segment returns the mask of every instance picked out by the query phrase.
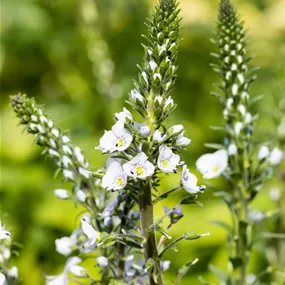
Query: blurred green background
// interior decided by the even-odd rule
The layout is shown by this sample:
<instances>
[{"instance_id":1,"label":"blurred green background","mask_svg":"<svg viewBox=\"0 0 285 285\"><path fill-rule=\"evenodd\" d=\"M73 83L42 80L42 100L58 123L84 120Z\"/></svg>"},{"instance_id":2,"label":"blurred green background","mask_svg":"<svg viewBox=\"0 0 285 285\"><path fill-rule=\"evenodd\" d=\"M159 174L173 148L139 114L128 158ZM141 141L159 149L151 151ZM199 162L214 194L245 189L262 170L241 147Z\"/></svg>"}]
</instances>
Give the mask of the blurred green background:
<instances>
[{"instance_id":1,"label":"blurred green background","mask_svg":"<svg viewBox=\"0 0 285 285\"><path fill-rule=\"evenodd\" d=\"M62 129L69 129L74 143L84 150L94 170L105 163L99 151L94 150L104 129L109 129L113 122L113 113L121 110L132 86L132 81L137 75L136 63L140 63L143 54L141 33L146 33L144 22L155 1L148 0L1 0L1 7L1 166L1 219L12 233L14 240L22 244L19 258L13 258L12 263L18 266L24 285L38 285L43 283L43 272L53 275L60 272L66 259L55 251L54 240L72 232L76 222L76 215L82 209L76 209L71 201L60 201L52 194L55 188L71 187L62 183L60 177L54 178L55 166L40 155L41 149L33 144L33 137L23 132L9 105L9 95L19 92L35 97L40 104L45 104L47 112ZM213 46L209 40L214 30L218 4L218 0L180 0L183 39L180 49L178 77L173 97L179 105L168 124L183 124L192 142L183 158L194 172L196 159L203 153L210 151L202 145L206 142L220 142L223 134L210 130L208 126L222 124L222 106L210 94L213 82L217 82L217 77L209 67ZM285 0L235 0L249 31L249 53L256 55L251 64L261 67L257 81L251 90L252 96L265 95L259 106L261 114L257 131L257 138L274 138L275 132L274 118L277 106L275 96L284 97L285 83ZM172 261L172 266L166 275L166 282L172 284L180 265L199 256L200 261L182 281L181 285L200 284L196 276L201 275L207 280L215 282L215 277L207 269L209 262L226 270L225 231L208 222L214 220L230 221L225 204L212 196L212 190L208 189L200 198L203 208L193 206L184 209L186 214L182 221L173 228L171 235L179 237L185 230L199 233L210 232L212 236L178 246L181 251L169 253L167 257ZM254 207L261 210L273 209L274 205L269 199L268 192L271 186L285 187L274 178L254 202ZM257 272L268 265L262 247L255 247L251 265L252 272ZM177 184L179 177L167 179L163 186L166 191ZM174 206L180 198L176 195L171 198L169 205ZM157 213L162 213L162 205L158 205ZM279 173L284 172L284 165L279 167ZM222 180L213 182L223 187Z\"/></svg>"}]
</instances>

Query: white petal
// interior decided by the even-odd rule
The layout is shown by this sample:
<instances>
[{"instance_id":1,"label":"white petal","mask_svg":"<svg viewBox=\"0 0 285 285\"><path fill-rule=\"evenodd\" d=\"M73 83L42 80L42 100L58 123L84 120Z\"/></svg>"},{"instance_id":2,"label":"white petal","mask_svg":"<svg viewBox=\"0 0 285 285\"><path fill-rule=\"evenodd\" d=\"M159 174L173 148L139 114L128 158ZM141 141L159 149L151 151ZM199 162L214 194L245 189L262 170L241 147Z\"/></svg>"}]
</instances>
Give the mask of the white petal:
<instances>
[{"instance_id":1,"label":"white petal","mask_svg":"<svg viewBox=\"0 0 285 285\"><path fill-rule=\"evenodd\" d=\"M201 190L200 189L197 185L198 180L196 176L190 172L186 165L183 166L182 177L182 183L184 188L188 193L193 194L197 193Z\"/></svg>"},{"instance_id":2,"label":"white petal","mask_svg":"<svg viewBox=\"0 0 285 285\"><path fill-rule=\"evenodd\" d=\"M18 277L18 268L15 266L12 267L12 268L8 270L8 277L14 278L17 279Z\"/></svg>"},{"instance_id":3,"label":"white petal","mask_svg":"<svg viewBox=\"0 0 285 285\"><path fill-rule=\"evenodd\" d=\"M69 193L70 192L64 189L56 189L55 191L54 189L54 194L60 199L68 199L70 197Z\"/></svg>"},{"instance_id":4,"label":"white petal","mask_svg":"<svg viewBox=\"0 0 285 285\"><path fill-rule=\"evenodd\" d=\"M0 285L4 285L6 279L5 275L0 272Z\"/></svg>"},{"instance_id":5,"label":"white petal","mask_svg":"<svg viewBox=\"0 0 285 285\"><path fill-rule=\"evenodd\" d=\"M81 222L82 229L85 235L90 239L96 239L98 235L95 229L83 218L82 217Z\"/></svg>"},{"instance_id":6,"label":"white petal","mask_svg":"<svg viewBox=\"0 0 285 285\"><path fill-rule=\"evenodd\" d=\"M81 258L77 257L78 256L74 256L69 258L68 259L66 263L65 270L66 271L68 271L71 267L76 265L82 262Z\"/></svg>"},{"instance_id":7,"label":"white petal","mask_svg":"<svg viewBox=\"0 0 285 285\"><path fill-rule=\"evenodd\" d=\"M269 163L272 165L276 165L280 163L283 157L283 152L277 147L275 147L270 154L269 159Z\"/></svg>"},{"instance_id":8,"label":"white petal","mask_svg":"<svg viewBox=\"0 0 285 285\"><path fill-rule=\"evenodd\" d=\"M46 285L68 285L68 277L66 273L61 274L56 276L46 276Z\"/></svg>"},{"instance_id":9,"label":"white petal","mask_svg":"<svg viewBox=\"0 0 285 285\"><path fill-rule=\"evenodd\" d=\"M65 256L69 255L72 251L71 245L72 246L74 244L72 239L68 237L62 237L64 238L57 239L55 240L56 250L59 253Z\"/></svg>"},{"instance_id":10,"label":"white petal","mask_svg":"<svg viewBox=\"0 0 285 285\"><path fill-rule=\"evenodd\" d=\"M108 266L108 260L107 258L103 256L100 256L96 258L97 263L99 267L103 268Z\"/></svg>"},{"instance_id":11,"label":"white petal","mask_svg":"<svg viewBox=\"0 0 285 285\"><path fill-rule=\"evenodd\" d=\"M258 160L260 160L268 158L270 154L269 150L267 146L263 146L259 149L258 156Z\"/></svg>"},{"instance_id":12,"label":"white petal","mask_svg":"<svg viewBox=\"0 0 285 285\"><path fill-rule=\"evenodd\" d=\"M86 275L86 269L80 266L76 265L72 266L69 269L69 270L74 276L78 277L82 277Z\"/></svg>"},{"instance_id":13,"label":"white petal","mask_svg":"<svg viewBox=\"0 0 285 285\"><path fill-rule=\"evenodd\" d=\"M76 191L76 195L79 201L83 203L86 201L87 196L85 192L79 189L79 190Z\"/></svg>"}]
</instances>

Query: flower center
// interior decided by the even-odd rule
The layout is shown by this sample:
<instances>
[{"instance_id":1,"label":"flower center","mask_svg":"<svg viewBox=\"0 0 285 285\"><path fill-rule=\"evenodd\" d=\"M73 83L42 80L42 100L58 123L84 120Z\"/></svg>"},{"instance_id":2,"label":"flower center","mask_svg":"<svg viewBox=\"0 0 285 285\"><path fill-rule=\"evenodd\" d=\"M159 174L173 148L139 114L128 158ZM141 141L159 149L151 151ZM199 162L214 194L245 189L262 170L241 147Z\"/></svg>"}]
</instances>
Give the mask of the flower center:
<instances>
[{"instance_id":1,"label":"flower center","mask_svg":"<svg viewBox=\"0 0 285 285\"><path fill-rule=\"evenodd\" d=\"M212 170L213 170L214 173L218 173L220 170L219 166L214 166Z\"/></svg>"},{"instance_id":2,"label":"flower center","mask_svg":"<svg viewBox=\"0 0 285 285\"><path fill-rule=\"evenodd\" d=\"M118 139L116 143L116 147L123 147L124 146L124 142L125 142L123 138L119 138L121 139Z\"/></svg>"},{"instance_id":3,"label":"flower center","mask_svg":"<svg viewBox=\"0 0 285 285\"><path fill-rule=\"evenodd\" d=\"M142 166L136 166L135 171L138 176L139 176L143 175L145 171L144 170Z\"/></svg>"},{"instance_id":4,"label":"flower center","mask_svg":"<svg viewBox=\"0 0 285 285\"><path fill-rule=\"evenodd\" d=\"M169 161L165 159L164 158L161 162L161 164L163 168L167 168L169 164Z\"/></svg>"},{"instance_id":5,"label":"flower center","mask_svg":"<svg viewBox=\"0 0 285 285\"><path fill-rule=\"evenodd\" d=\"M122 177L118 177L116 180L115 184L117 185L115 186L122 187L123 186L125 181L124 180Z\"/></svg>"}]
</instances>

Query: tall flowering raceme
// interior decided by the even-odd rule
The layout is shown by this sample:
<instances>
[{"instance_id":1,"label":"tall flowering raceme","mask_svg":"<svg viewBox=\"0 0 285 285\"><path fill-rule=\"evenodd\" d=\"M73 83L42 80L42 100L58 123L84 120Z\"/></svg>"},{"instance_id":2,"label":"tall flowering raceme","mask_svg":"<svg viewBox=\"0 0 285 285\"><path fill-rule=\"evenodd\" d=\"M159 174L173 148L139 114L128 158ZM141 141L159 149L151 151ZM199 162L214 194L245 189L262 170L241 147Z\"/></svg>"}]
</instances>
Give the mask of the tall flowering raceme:
<instances>
[{"instance_id":1,"label":"tall flowering raceme","mask_svg":"<svg viewBox=\"0 0 285 285\"><path fill-rule=\"evenodd\" d=\"M256 221L250 204L262 188L263 183L270 174L270 164L277 162L277 148L270 152L267 146L256 146L253 141L254 124L258 114L251 114L250 107L255 100L249 96L249 87L255 78L254 69L249 69L248 64L251 58L246 55L247 39L243 24L230 0L221 0L219 16L218 17L216 39L212 40L218 46L218 53L213 54L217 62L211 66L220 75L221 81L219 87L222 93L212 93L222 101L224 108L223 115L225 123L225 130L224 144L219 146L219 150L213 153L204 155L197 160L197 168L203 175L204 179L211 179L223 175L228 181L231 188L227 191L219 191L215 194L222 197L227 204L232 215L232 226L226 226L228 233L229 269L229 274L220 274L220 281L226 284L242 285L247 284L256 284L264 274L255 276L249 275L248 268L249 259L256 236L254 231ZM252 283L248 280L253 279Z\"/></svg>"},{"instance_id":2,"label":"tall flowering raceme","mask_svg":"<svg viewBox=\"0 0 285 285\"><path fill-rule=\"evenodd\" d=\"M122 112L115 114L116 122L112 128L104 133L100 140L99 151L110 154L105 173L102 179L102 186L108 191L117 191L139 206L140 224L140 231L143 238L143 250L145 262L144 269L148 272L150 284L163 284L162 272L166 267L166 261L162 261L164 253L175 246L180 240L189 240L198 238L203 235L190 234L186 233L180 238L167 244L164 239L171 238L166 231L183 216L180 205L195 203L196 194L204 190L205 186L198 186L196 178L180 160L179 154L191 141L184 136L183 126L177 125L167 128L164 124L165 119L169 116L176 106L170 95L176 76L176 63L180 29L177 5L175 0L161 0L147 23L148 29L147 44L143 46L145 50L143 62L139 69L139 78L135 83L135 87L130 93L128 104L141 115L142 121L138 123L134 121L133 116L125 107ZM154 204L164 199L173 192L182 188L188 191L191 195L181 200L175 208L165 210L165 215L155 222L153 212ZM184 165L180 184L178 187L156 197L162 174L175 175L182 166ZM168 216L171 222L166 230L162 228L161 223ZM127 234L133 234L133 232L126 229ZM158 232L161 237L157 243ZM189 263L187 268L193 264Z\"/></svg>"},{"instance_id":3,"label":"tall flowering raceme","mask_svg":"<svg viewBox=\"0 0 285 285\"><path fill-rule=\"evenodd\" d=\"M54 160L65 179L73 184L72 192L65 189L55 189L55 195L61 199L73 199L86 207L86 214L81 217L81 222L71 235L56 240L56 251L68 257L64 270L59 276L46 276L47 284L52 285L59 284L63 285L68 284L68 273L79 278L88 278L95 284L163 284L163 272L169 268L170 262L163 259L165 253L174 248L180 241L197 239L207 234L185 233L180 237L171 241L170 230L183 216L182 205L196 204L197 194L205 190L205 186L197 185L198 181L178 155L191 141L185 136L183 125L166 126L164 121L169 116L176 106L170 95L176 77L178 46L180 40L179 11L175 0L161 0L147 23L148 28L147 43L144 47L145 51L142 65L139 68L139 78L129 96L128 104L141 115L141 122L135 122L133 115L126 108L115 114L115 123L110 130L106 131L101 138L97 149L108 156L106 167L91 173L88 163L81 150L71 144L70 138L60 131L36 104L34 100L22 95L12 96L12 105L21 123L27 127L27 131L35 135L37 144L44 147L45 153ZM154 205L180 189L184 189L189 193L172 208L164 207L164 215L155 221L153 211ZM160 182L164 175L178 175L181 171L180 182L176 188L159 193ZM101 270L101 280L94 280L80 263L88 256L95 259L95 263ZM182 277L198 260L196 258L180 268L176 283L177 285ZM163 228L163 222L166 218L170 220L167 228Z\"/></svg>"},{"instance_id":4,"label":"tall flowering raceme","mask_svg":"<svg viewBox=\"0 0 285 285\"><path fill-rule=\"evenodd\" d=\"M118 269L119 265L118 260L114 254L112 256L114 242L116 247L118 247L125 244L125 239L110 232L114 226L112 216L116 218L116 223L117 232L121 232L121 227L120 214L117 214L117 208L119 202L110 206L108 193L101 186L101 182L95 179L89 169L89 165L80 148L72 145L70 138L54 125L53 121L47 118L43 111L36 103L34 99L30 99L23 95L16 95L11 98L13 108L20 120L21 124L25 125L28 132L35 135L37 144L44 148L44 153L52 159L62 173L64 179L72 183L73 187L71 191L64 189L58 189L54 190L54 194L60 199L72 199L77 203L81 203L86 209L86 213L82 218L80 224L69 237L63 237L55 241L56 248L57 252L65 256L69 256L79 252L84 259L91 252L95 250L99 261L94 258L95 262L101 269L102 282L106 283L113 278L113 267ZM63 273L57 276L46 276L47 284L51 285L59 284L63 285L68 284L68 272L70 272L76 277L83 278L87 278L94 281L85 269L77 265L83 260L77 256L71 256L67 261L65 269ZM110 262L113 266L101 266L100 260L106 256L110 256ZM76 264L71 266L70 259L72 261L76 260ZM119 198L124 201L124 196Z\"/></svg>"}]
</instances>

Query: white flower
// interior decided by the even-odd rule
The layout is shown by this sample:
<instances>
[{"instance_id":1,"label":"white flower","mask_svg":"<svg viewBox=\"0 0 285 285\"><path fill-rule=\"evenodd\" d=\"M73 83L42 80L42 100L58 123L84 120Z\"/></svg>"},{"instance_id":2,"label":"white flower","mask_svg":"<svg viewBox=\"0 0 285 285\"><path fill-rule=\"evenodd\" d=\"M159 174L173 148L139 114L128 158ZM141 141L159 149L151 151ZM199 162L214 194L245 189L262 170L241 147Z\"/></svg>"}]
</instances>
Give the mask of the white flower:
<instances>
[{"instance_id":1,"label":"white flower","mask_svg":"<svg viewBox=\"0 0 285 285\"><path fill-rule=\"evenodd\" d=\"M56 137L60 136L59 135L59 130L55 128L54 127L51 131L52 134Z\"/></svg>"},{"instance_id":2,"label":"white flower","mask_svg":"<svg viewBox=\"0 0 285 285\"><path fill-rule=\"evenodd\" d=\"M146 72L143 71L141 74L146 84L148 84L148 80Z\"/></svg>"},{"instance_id":3,"label":"white flower","mask_svg":"<svg viewBox=\"0 0 285 285\"><path fill-rule=\"evenodd\" d=\"M97 233L97 232L93 227L85 216L81 218L81 224L82 230L84 233L88 238L88 240L83 246L84 251L87 253L95 249L97 245L97 238L99 238L100 234L101 233Z\"/></svg>"},{"instance_id":4,"label":"white flower","mask_svg":"<svg viewBox=\"0 0 285 285\"><path fill-rule=\"evenodd\" d=\"M153 78L155 81L157 77L158 78L160 82L162 78L160 73L154 73Z\"/></svg>"},{"instance_id":5,"label":"white flower","mask_svg":"<svg viewBox=\"0 0 285 285\"><path fill-rule=\"evenodd\" d=\"M245 82L244 77L242 74L238 74L237 77L241 84L243 84Z\"/></svg>"},{"instance_id":6,"label":"white flower","mask_svg":"<svg viewBox=\"0 0 285 285\"><path fill-rule=\"evenodd\" d=\"M274 187L270 189L269 195L271 200L274 201L278 201L280 199L281 195L280 190L276 187Z\"/></svg>"},{"instance_id":7,"label":"white flower","mask_svg":"<svg viewBox=\"0 0 285 285\"><path fill-rule=\"evenodd\" d=\"M67 145L62 145L62 149L65 154L67 154L72 155L72 151L70 147Z\"/></svg>"},{"instance_id":8,"label":"white flower","mask_svg":"<svg viewBox=\"0 0 285 285\"><path fill-rule=\"evenodd\" d=\"M228 155L233 156L237 155L238 150L236 145L233 143L229 145L228 150Z\"/></svg>"},{"instance_id":9,"label":"white flower","mask_svg":"<svg viewBox=\"0 0 285 285\"><path fill-rule=\"evenodd\" d=\"M99 149L101 149L103 153L104 152L108 152L121 151L126 150L130 145L132 141L132 136L129 132L125 130L123 121L119 121L111 128L113 129L109 131L105 131L105 133L102 138L101 136Z\"/></svg>"},{"instance_id":10,"label":"white flower","mask_svg":"<svg viewBox=\"0 0 285 285\"><path fill-rule=\"evenodd\" d=\"M59 253L65 256L69 255L72 251L73 251L71 247L75 244L73 239L72 239L69 237L63 237L55 240L56 250Z\"/></svg>"},{"instance_id":11,"label":"white flower","mask_svg":"<svg viewBox=\"0 0 285 285\"><path fill-rule=\"evenodd\" d=\"M133 177L144 178L152 176L155 170L155 168L153 164L147 160L147 157L145 153L141 152L130 161L125 163L123 166L123 169L127 175Z\"/></svg>"},{"instance_id":12,"label":"white flower","mask_svg":"<svg viewBox=\"0 0 285 285\"><path fill-rule=\"evenodd\" d=\"M283 157L283 152L277 147L275 147L272 151L269 156L269 163L272 165L276 165L280 163Z\"/></svg>"},{"instance_id":13,"label":"white flower","mask_svg":"<svg viewBox=\"0 0 285 285\"><path fill-rule=\"evenodd\" d=\"M115 197L115 199L106 205L105 209L104 210L101 215L103 217L108 217L112 216L113 213L115 208L119 205L119 201L117 197Z\"/></svg>"},{"instance_id":14,"label":"white flower","mask_svg":"<svg viewBox=\"0 0 285 285\"><path fill-rule=\"evenodd\" d=\"M63 170L63 174L66 180L74 180L74 173L72 171L65 169Z\"/></svg>"},{"instance_id":15,"label":"white flower","mask_svg":"<svg viewBox=\"0 0 285 285\"><path fill-rule=\"evenodd\" d=\"M76 265L82 261L79 257L70 257L67 261L63 273L60 274L56 276L46 276L46 285L68 285L68 271L73 272L71 271L75 271L75 273L77 273L76 268L78 267L80 267ZM82 267L81 268L82 270L86 270Z\"/></svg>"},{"instance_id":16,"label":"white flower","mask_svg":"<svg viewBox=\"0 0 285 285\"><path fill-rule=\"evenodd\" d=\"M6 227L4 225L0 225L0 240L9 239L11 235L11 233L3 229Z\"/></svg>"},{"instance_id":17,"label":"white flower","mask_svg":"<svg viewBox=\"0 0 285 285\"><path fill-rule=\"evenodd\" d=\"M236 135L239 135L241 131L243 128L243 123L241 122L237 122L234 127L234 131Z\"/></svg>"},{"instance_id":18,"label":"white flower","mask_svg":"<svg viewBox=\"0 0 285 285\"><path fill-rule=\"evenodd\" d=\"M144 102L144 98L139 92L137 89L133 89L132 91L131 89L131 96L134 101L138 100L139 101L142 103Z\"/></svg>"},{"instance_id":19,"label":"white flower","mask_svg":"<svg viewBox=\"0 0 285 285\"><path fill-rule=\"evenodd\" d=\"M156 130L153 135L153 141L161 142L166 136L164 135L163 137L162 134L159 130Z\"/></svg>"},{"instance_id":20,"label":"white flower","mask_svg":"<svg viewBox=\"0 0 285 285\"><path fill-rule=\"evenodd\" d=\"M63 143L67 143L70 142L70 138L65 135L63 135L62 138L61 138Z\"/></svg>"},{"instance_id":21,"label":"white flower","mask_svg":"<svg viewBox=\"0 0 285 285\"><path fill-rule=\"evenodd\" d=\"M180 134L183 130L183 126L181 125L175 125L171 127L168 131L169 134L172 135L176 135Z\"/></svg>"},{"instance_id":22,"label":"white flower","mask_svg":"<svg viewBox=\"0 0 285 285\"><path fill-rule=\"evenodd\" d=\"M126 186L127 182L127 174L123 171L122 167L119 162L113 160L107 169L106 174L103 176L102 181L102 187L108 190L120 190L124 188Z\"/></svg>"},{"instance_id":23,"label":"white flower","mask_svg":"<svg viewBox=\"0 0 285 285\"><path fill-rule=\"evenodd\" d=\"M38 120L37 116L33 115L31 115L31 119L33 122L37 122Z\"/></svg>"},{"instance_id":24,"label":"white flower","mask_svg":"<svg viewBox=\"0 0 285 285\"><path fill-rule=\"evenodd\" d=\"M78 169L79 173L87 179L91 178L90 177L90 172L86 169L82 167L79 167Z\"/></svg>"},{"instance_id":25,"label":"white flower","mask_svg":"<svg viewBox=\"0 0 285 285\"><path fill-rule=\"evenodd\" d=\"M118 121L121 120L125 123L126 122L126 118L127 118L131 121L133 121L133 117L131 113L124 107L122 112L116 113L115 112L115 117Z\"/></svg>"},{"instance_id":26,"label":"white flower","mask_svg":"<svg viewBox=\"0 0 285 285\"><path fill-rule=\"evenodd\" d=\"M252 119L252 117L251 113L247 112L244 119L245 123L247 124L251 123Z\"/></svg>"},{"instance_id":27,"label":"white flower","mask_svg":"<svg viewBox=\"0 0 285 285\"><path fill-rule=\"evenodd\" d=\"M244 105L242 104L241 103L238 107L238 109L242 116L245 116L246 114L246 109Z\"/></svg>"},{"instance_id":28,"label":"white flower","mask_svg":"<svg viewBox=\"0 0 285 285\"><path fill-rule=\"evenodd\" d=\"M154 101L154 102L158 102L159 104L160 105L161 105L163 101L163 97L159 95L157 96L155 96Z\"/></svg>"},{"instance_id":29,"label":"white flower","mask_svg":"<svg viewBox=\"0 0 285 285\"><path fill-rule=\"evenodd\" d=\"M68 168L70 164L71 167L73 164L70 158L65 155L63 155L62 158L62 162L65 168Z\"/></svg>"},{"instance_id":30,"label":"white flower","mask_svg":"<svg viewBox=\"0 0 285 285\"><path fill-rule=\"evenodd\" d=\"M147 137L150 133L151 132L149 127L147 126L141 126L139 130L140 133L143 137Z\"/></svg>"},{"instance_id":31,"label":"white flower","mask_svg":"<svg viewBox=\"0 0 285 285\"><path fill-rule=\"evenodd\" d=\"M157 66L156 62L153 60L152 59L149 63L149 65L152 71L154 71Z\"/></svg>"},{"instance_id":32,"label":"white flower","mask_svg":"<svg viewBox=\"0 0 285 285\"><path fill-rule=\"evenodd\" d=\"M0 272L0 285L4 285L6 280L6 279L5 275Z\"/></svg>"},{"instance_id":33,"label":"white flower","mask_svg":"<svg viewBox=\"0 0 285 285\"><path fill-rule=\"evenodd\" d=\"M80 266L76 265L72 266L71 266L69 270L74 276L78 277L82 277L86 275L86 269Z\"/></svg>"},{"instance_id":34,"label":"white flower","mask_svg":"<svg viewBox=\"0 0 285 285\"><path fill-rule=\"evenodd\" d=\"M232 93L235 97L237 95L238 89L238 85L237 84L233 84L232 87Z\"/></svg>"},{"instance_id":35,"label":"white flower","mask_svg":"<svg viewBox=\"0 0 285 285\"><path fill-rule=\"evenodd\" d=\"M69 193L70 192L64 189L58 189L54 190L55 197L56 196L60 199L68 199L70 197Z\"/></svg>"},{"instance_id":36,"label":"white flower","mask_svg":"<svg viewBox=\"0 0 285 285\"><path fill-rule=\"evenodd\" d=\"M233 98L228 98L226 102L226 107L229 109L231 109L234 102Z\"/></svg>"},{"instance_id":37,"label":"white flower","mask_svg":"<svg viewBox=\"0 0 285 285\"><path fill-rule=\"evenodd\" d=\"M18 277L18 268L15 266L14 266L8 270L8 277L14 278L17 279Z\"/></svg>"},{"instance_id":38,"label":"white flower","mask_svg":"<svg viewBox=\"0 0 285 285\"><path fill-rule=\"evenodd\" d=\"M37 123L37 128L40 133L44 134L46 131L44 127L42 125L38 124Z\"/></svg>"},{"instance_id":39,"label":"white flower","mask_svg":"<svg viewBox=\"0 0 285 285\"><path fill-rule=\"evenodd\" d=\"M217 152L202 155L197 161L196 164L197 169L202 173L204 178L207 179L215 178L221 175L226 169L228 165L228 156L227 151L222 149L222 150L215 151Z\"/></svg>"},{"instance_id":40,"label":"white flower","mask_svg":"<svg viewBox=\"0 0 285 285\"><path fill-rule=\"evenodd\" d=\"M258 154L257 158L258 156L258 160L260 160L268 158L270 154L269 150L267 146L262 146L259 150Z\"/></svg>"},{"instance_id":41,"label":"white flower","mask_svg":"<svg viewBox=\"0 0 285 285\"><path fill-rule=\"evenodd\" d=\"M169 269L170 265L171 262L168 260L164 261L160 261L160 266L163 272L164 272Z\"/></svg>"},{"instance_id":42,"label":"white flower","mask_svg":"<svg viewBox=\"0 0 285 285\"><path fill-rule=\"evenodd\" d=\"M171 109L174 105L174 102L172 98L170 97L168 97L165 102L164 105L164 109L166 109L169 105Z\"/></svg>"},{"instance_id":43,"label":"white flower","mask_svg":"<svg viewBox=\"0 0 285 285\"><path fill-rule=\"evenodd\" d=\"M52 149L49 149L48 151L50 156L55 157L59 157L59 153L56 151Z\"/></svg>"},{"instance_id":44,"label":"white flower","mask_svg":"<svg viewBox=\"0 0 285 285\"><path fill-rule=\"evenodd\" d=\"M186 165L183 165L182 178L182 183L184 188L187 192L191 194L195 194L199 192L201 192L205 190L205 186L197 186L197 184L198 180L196 176L190 172Z\"/></svg>"},{"instance_id":45,"label":"white flower","mask_svg":"<svg viewBox=\"0 0 285 285\"><path fill-rule=\"evenodd\" d=\"M170 148L165 145L161 145L159 148L159 154L157 164L159 169L166 173L172 172L177 173L176 168L179 163L180 159L180 156L176 154L174 154Z\"/></svg>"},{"instance_id":46,"label":"white flower","mask_svg":"<svg viewBox=\"0 0 285 285\"><path fill-rule=\"evenodd\" d=\"M11 257L11 252L9 248L5 248L3 252L3 258L7 260L8 259Z\"/></svg>"},{"instance_id":47,"label":"white flower","mask_svg":"<svg viewBox=\"0 0 285 285\"><path fill-rule=\"evenodd\" d=\"M184 133L182 132L181 134L177 136L176 141L176 145L182 146L186 146L190 144L191 142L191 140L189 138L185 137L184 138Z\"/></svg>"},{"instance_id":48,"label":"white flower","mask_svg":"<svg viewBox=\"0 0 285 285\"><path fill-rule=\"evenodd\" d=\"M81 150L77 145L74 149L74 154L76 158L79 163L84 164L84 157Z\"/></svg>"},{"instance_id":49,"label":"white flower","mask_svg":"<svg viewBox=\"0 0 285 285\"><path fill-rule=\"evenodd\" d=\"M107 258L103 256L100 256L96 258L97 263L99 267L103 268L108 266L108 260Z\"/></svg>"},{"instance_id":50,"label":"white flower","mask_svg":"<svg viewBox=\"0 0 285 285\"><path fill-rule=\"evenodd\" d=\"M83 203L86 201L86 197L87 197L86 193L80 189L76 188L75 189L75 193L78 200Z\"/></svg>"}]
</instances>

